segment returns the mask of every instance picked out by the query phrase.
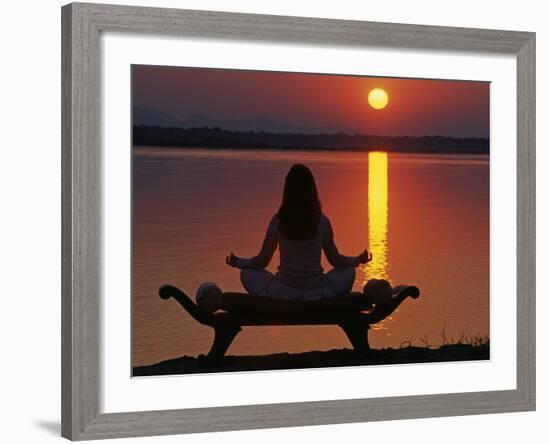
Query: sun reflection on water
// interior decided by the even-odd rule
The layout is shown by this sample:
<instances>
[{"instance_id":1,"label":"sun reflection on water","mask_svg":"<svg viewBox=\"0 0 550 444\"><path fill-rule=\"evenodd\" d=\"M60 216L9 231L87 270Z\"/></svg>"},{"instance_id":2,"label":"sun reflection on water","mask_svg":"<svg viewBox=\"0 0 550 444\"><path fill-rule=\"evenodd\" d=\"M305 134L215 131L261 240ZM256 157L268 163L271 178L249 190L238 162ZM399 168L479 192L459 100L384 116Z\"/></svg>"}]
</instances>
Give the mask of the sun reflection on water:
<instances>
[{"instance_id":1,"label":"sun reflection on water","mask_svg":"<svg viewBox=\"0 0 550 444\"><path fill-rule=\"evenodd\" d=\"M363 273L364 283L373 278L380 279L389 279L388 268L388 244L387 240L388 228L388 154L385 152L370 152L368 155L368 229L369 249L374 259L363 267Z\"/></svg>"},{"instance_id":2,"label":"sun reflection on water","mask_svg":"<svg viewBox=\"0 0 550 444\"><path fill-rule=\"evenodd\" d=\"M387 239L388 235L388 154L385 152L370 152L368 156L368 232L369 251L372 253L373 258L371 262L363 266L363 285L370 279L386 279L390 281L388 270L388 243ZM382 322L372 325L373 330L388 330L387 324L393 321L393 317L389 317Z\"/></svg>"}]
</instances>

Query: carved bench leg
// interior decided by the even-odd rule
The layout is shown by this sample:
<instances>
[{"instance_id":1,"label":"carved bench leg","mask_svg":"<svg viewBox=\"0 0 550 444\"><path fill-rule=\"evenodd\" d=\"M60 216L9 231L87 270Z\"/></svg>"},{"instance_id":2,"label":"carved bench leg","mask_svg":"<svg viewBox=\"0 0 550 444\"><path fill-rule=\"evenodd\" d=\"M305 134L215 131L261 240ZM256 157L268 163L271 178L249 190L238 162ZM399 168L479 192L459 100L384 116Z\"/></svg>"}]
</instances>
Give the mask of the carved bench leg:
<instances>
[{"instance_id":1,"label":"carved bench leg","mask_svg":"<svg viewBox=\"0 0 550 444\"><path fill-rule=\"evenodd\" d=\"M240 326L224 320L221 322L217 322L213 327L215 331L214 341L207 356L203 358L203 364L207 365L211 365L220 363L230 345L239 332L242 330Z\"/></svg>"},{"instance_id":2,"label":"carved bench leg","mask_svg":"<svg viewBox=\"0 0 550 444\"><path fill-rule=\"evenodd\" d=\"M340 326L343 330L351 343L355 351L362 354L367 354L371 350L369 344L368 339L368 335L369 325L359 322L348 322L350 323L340 324Z\"/></svg>"}]
</instances>

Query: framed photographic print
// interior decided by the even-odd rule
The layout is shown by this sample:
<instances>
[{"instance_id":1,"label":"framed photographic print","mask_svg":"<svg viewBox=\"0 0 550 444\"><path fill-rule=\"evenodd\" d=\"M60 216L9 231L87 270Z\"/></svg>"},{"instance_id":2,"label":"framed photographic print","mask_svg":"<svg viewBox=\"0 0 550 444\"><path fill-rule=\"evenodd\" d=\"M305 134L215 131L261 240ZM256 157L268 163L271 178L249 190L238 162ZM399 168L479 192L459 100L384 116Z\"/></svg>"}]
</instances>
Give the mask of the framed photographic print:
<instances>
[{"instance_id":1,"label":"framed photographic print","mask_svg":"<svg viewBox=\"0 0 550 444\"><path fill-rule=\"evenodd\" d=\"M535 179L535 38L534 33L89 4L63 6L63 166L62 435L73 440L533 410L535 406Z\"/></svg>"},{"instance_id":2,"label":"framed photographic print","mask_svg":"<svg viewBox=\"0 0 550 444\"><path fill-rule=\"evenodd\" d=\"M416 79L132 65L132 364L134 376L264 369L489 359L489 82ZM184 289L165 287L162 295L182 305L183 312L155 296L164 281ZM404 313L396 316L407 296L417 299L421 290L426 294ZM229 345L234 353L250 356L222 358ZM184 293L197 290L197 306ZM248 335L244 326L266 326ZM243 258L229 252L236 248L251 257ZM369 325L374 348L367 351ZM342 350L349 340L356 350ZM301 223L310 219L316 230ZM385 288L389 299L382 300Z\"/></svg>"}]
</instances>

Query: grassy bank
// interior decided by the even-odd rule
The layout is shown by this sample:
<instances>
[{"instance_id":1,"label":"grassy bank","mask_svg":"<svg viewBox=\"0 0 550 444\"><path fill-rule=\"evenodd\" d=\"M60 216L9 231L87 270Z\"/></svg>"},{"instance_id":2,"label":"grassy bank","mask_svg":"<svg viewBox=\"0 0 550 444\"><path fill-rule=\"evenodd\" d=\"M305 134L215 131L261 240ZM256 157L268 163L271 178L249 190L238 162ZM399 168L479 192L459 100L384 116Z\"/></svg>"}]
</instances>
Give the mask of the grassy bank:
<instances>
[{"instance_id":1,"label":"grassy bank","mask_svg":"<svg viewBox=\"0 0 550 444\"><path fill-rule=\"evenodd\" d=\"M327 351L314 351L294 354L282 353L258 356L226 356L222 364L208 367L202 366L199 358L186 356L161 362L153 365L133 368L133 376L145 376L198 373L208 373L242 371L334 367L368 365L404 364L438 362L486 360L490 359L490 348L488 343L469 344L455 343L443 345L437 348L409 346L396 349L391 348L376 350L372 350L368 356L360 356L352 350L346 349L335 349Z\"/></svg>"}]
</instances>

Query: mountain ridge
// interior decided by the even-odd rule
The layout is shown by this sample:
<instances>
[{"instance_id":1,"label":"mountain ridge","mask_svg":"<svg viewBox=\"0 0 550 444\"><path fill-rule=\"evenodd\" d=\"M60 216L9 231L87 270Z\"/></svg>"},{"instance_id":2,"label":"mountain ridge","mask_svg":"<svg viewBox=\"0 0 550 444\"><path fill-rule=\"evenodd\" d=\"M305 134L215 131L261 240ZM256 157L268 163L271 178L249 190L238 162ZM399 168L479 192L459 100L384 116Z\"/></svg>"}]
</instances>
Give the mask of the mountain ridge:
<instances>
[{"instance_id":1,"label":"mountain ridge","mask_svg":"<svg viewBox=\"0 0 550 444\"><path fill-rule=\"evenodd\" d=\"M132 109L132 118L134 126L141 126L175 127L187 129L196 128L218 128L230 131L237 131L246 132L251 131L277 133L326 134L334 134L338 133L353 134L357 133L356 129L341 125L310 126L296 125L286 122L281 122L262 116L255 117L247 119L218 119L205 115L195 115L185 119L180 119L170 114L166 113L150 108L135 106Z\"/></svg>"}]
</instances>

